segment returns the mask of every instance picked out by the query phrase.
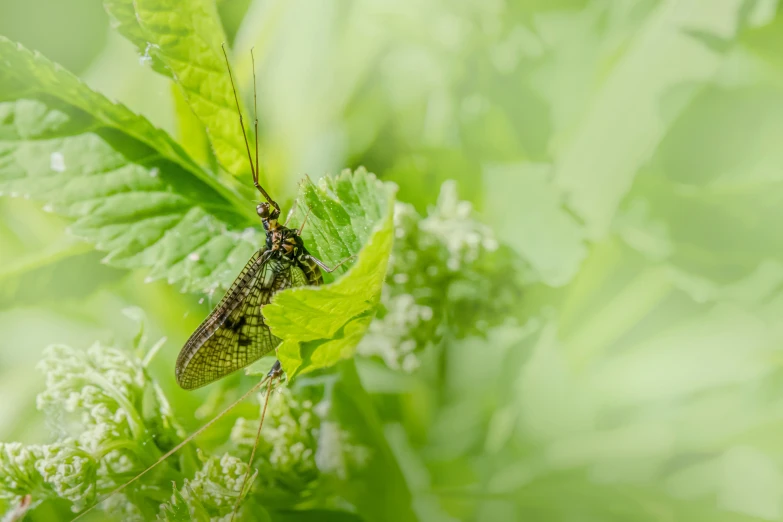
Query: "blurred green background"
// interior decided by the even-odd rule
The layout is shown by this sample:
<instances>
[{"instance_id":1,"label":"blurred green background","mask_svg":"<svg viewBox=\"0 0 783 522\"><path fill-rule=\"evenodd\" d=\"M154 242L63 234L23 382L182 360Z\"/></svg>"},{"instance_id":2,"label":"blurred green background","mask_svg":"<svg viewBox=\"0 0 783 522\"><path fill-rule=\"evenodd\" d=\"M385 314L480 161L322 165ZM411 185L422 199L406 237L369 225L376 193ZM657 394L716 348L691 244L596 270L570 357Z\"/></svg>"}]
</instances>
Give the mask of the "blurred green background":
<instances>
[{"instance_id":1,"label":"blurred green background","mask_svg":"<svg viewBox=\"0 0 783 522\"><path fill-rule=\"evenodd\" d=\"M362 378L377 404L421 520L532 521L661 520L783 520L783 59L783 13L776 0L506 0L221 0L217 5L232 48L241 92L250 93L249 47L256 47L263 165L275 194L290 202L299 179L361 166L399 185L398 199L424 213L435 205L445 180L456 180L456 195L476 210L452 209L488 226L480 233L509 248L512 270L499 270L464 300L493 310L492 326L409 334L417 342L407 368L387 367L365 350ZM0 197L0 441L46 442L50 434L34 400L45 384L35 365L50 342L85 348L95 340L131 339L137 327L121 312L132 305L146 312L149 335L168 338L152 369L183 425L192 430L203 421L188 414L210 398L208 390L188 394L175 386L172 368L179 348L210 309L209 297L184 293L162 281L145 284L145 271L110 268L90 246L67 235L68 223L25 198ZM196 157L198 137L187 135L192 117L169 80L156 73L126 40L112 30L98 0L4 0L0 5L0 33L62 64L93 88L125 104L183 142ZM498 286L520 289L515 299L491 308ZM255 379L238 375L223 386L246 389Z\"/></svg>"}]
</instances>

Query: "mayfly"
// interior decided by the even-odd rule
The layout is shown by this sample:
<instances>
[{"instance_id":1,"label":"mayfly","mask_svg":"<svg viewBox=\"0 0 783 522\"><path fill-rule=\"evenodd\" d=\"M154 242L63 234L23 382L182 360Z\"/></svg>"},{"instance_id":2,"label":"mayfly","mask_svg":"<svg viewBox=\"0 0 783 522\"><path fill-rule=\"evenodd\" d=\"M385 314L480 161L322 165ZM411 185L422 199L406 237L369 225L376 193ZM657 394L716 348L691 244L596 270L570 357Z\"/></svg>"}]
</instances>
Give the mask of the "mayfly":
<instances>
[{"instance_id":1,"label":"mayfly","mask_svg":"<svg viewBox=\"0 0 783 522\"><path fill-rule=\"evenodd\" d=\"M331 273L351 257L347 258L331 268L308 252L301 237L307 214L298 229L289 228L279 222L280 208L259 182L257 98L255 70L253 57L254 102L255 162L252 155L225 46L222 46L247 153L254 185L266 201L257 204L256 211L262 223L266 236L266 242L250 259L219 303L186 342L176 361L175 376L180 387L190 390L204 386L247 366L275 349L282 341L272 334L264 319L262 308L271 301L272 295L286 288L308 285L321 285L323 281L322 270ZM241 402L267 383L267 388L257 434L242 485L232 513L232 521L236 514L246 487L259 439L273 383L283 375L280 362L276 361L266 376L235 402L162 456L157 461L127 482L114 490L73 519L78 519L106 499L130 485L204 431Z\"/></svg>"}]
</instances>

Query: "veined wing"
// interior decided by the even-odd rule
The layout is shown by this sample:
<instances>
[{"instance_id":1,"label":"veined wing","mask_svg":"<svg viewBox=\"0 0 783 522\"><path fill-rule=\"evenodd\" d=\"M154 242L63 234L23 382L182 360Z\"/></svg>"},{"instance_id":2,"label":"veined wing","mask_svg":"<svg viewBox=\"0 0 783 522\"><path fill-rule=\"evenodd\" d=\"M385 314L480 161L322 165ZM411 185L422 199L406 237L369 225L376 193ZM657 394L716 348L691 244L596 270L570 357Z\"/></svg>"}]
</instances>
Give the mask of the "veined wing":
<instances>
[{"instance_id":1,"label":"veined wing","mask_svg":"<svg viewBox=\"0 0 783 522\"><path fill-rule=\"evenodd\" d=\"M268 250L259 250L248 262L219 304L192 335L179 354L176 364L176 380L183 389L194 389L210 383L255 361L275 349L281 341L270 332L262 314L262 307L269 303L274 293L289 287L305 285L309 282L301 268L287 260L270 259Z\"/></svg>"}]
</instances>

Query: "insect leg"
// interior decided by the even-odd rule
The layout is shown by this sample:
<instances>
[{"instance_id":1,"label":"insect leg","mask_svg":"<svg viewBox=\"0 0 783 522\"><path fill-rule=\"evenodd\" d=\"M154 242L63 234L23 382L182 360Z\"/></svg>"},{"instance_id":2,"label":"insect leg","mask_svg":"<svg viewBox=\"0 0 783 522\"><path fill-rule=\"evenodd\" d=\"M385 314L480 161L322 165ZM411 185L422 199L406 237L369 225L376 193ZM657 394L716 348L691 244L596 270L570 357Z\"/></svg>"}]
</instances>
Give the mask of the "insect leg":
<instances>
[{"instance_id":1,"label":"insect leg","mask_svg":"<svg viewBox=\"0 0 783 522\"><path fill-rule=\"evenodd\" d=\"M344 259L337 264L333 267L329 267L322 261L318 259L311 255L307 257L320 267L320 268L328 273L330 273L334 271L349 260L356 258L356 255L352 255Z\"/></svg>"},{"instance_id":2,"label":"insect leg","mask_svg":"<svg viewBox=\"0 0 783 522\"><path fill-rule=\"evenodd\" d=\"M283 374L281 364L279 360L276 360L267 375L267 377L272 378L280 377Z\"/></svg>"},{"instance_id":3,"label":"insect leg","mask_svg":"<svg viewBox=\"0 0 783 522\"><path fill-rule=\"evenodd\" d=\"M302 232L308 217L312 209L308 208L307 212L299 229L298 230L297 235L301 235Z\"/></svg>"}]
</instances>

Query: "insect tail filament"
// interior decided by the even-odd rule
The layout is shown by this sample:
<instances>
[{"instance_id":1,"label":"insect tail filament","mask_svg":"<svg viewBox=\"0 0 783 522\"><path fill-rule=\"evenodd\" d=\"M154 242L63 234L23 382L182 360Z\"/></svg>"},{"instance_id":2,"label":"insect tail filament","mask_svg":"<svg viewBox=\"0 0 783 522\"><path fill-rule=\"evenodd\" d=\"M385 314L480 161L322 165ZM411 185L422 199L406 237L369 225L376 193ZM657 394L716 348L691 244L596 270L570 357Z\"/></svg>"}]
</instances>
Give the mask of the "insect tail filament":
<instances>
[{"instance_id":1,"label":"insect tail filament","mask_svg":"<svg viewBox=\"0 0 783 522\"><path fill-rule=\"evenodd\" d=\"M235 503L231 518L231 522L233 521L237 513L242 500L246 485L249 478L260 437L270 396L273 390L274 379L278 375L270 373L268 376L268 384L257 432L248 463L247 469L245 473L236 503Z\"/></svg>"},{"instance_id":2,"label":"insect tail filament","mask_svg":"<svg viewBox=\"0 0 783 522\"><path fill-rule=\"evenodd\" d=\"M249 390L237 400L228 407L213 418L159 458L151 465L142 471L130 480L115 489L101 498L94 504L80 513L72 519L72 522L79 519L99 505L108 498L123 490L128 486L136 481L165 460L207 429L224 416L235 407L254 393L268 381L271 387L272 376L267 376Z\"/></svg>"}]
</instances>

